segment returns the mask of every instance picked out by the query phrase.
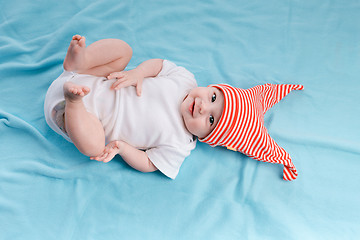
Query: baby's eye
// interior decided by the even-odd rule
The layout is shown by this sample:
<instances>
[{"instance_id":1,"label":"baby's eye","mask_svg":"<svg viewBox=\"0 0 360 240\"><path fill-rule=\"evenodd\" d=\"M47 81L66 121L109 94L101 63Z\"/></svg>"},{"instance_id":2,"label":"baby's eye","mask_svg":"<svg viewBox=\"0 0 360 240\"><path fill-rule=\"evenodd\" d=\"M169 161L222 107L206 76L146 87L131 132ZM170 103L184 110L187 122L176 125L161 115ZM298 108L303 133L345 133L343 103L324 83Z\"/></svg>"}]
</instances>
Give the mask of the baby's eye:
<instances>
[{"instance_id":1,"label":"baby's eye","mask_svg":"<svg viewBox=\"0 0 360 240\"><path fill-rule=\"evenodd\" d=\"M214 102L215 102L216 98L216 94L214 93L212 96L212 97L211 101Z\"/></svg>"},{"instance_id":2,"label":"baby's eye","mask_svg":"<svg viewBox=\"0 0 360 240\"><path fill-rule=\"evenodd\" d=\"M211 115L210 114L209 120L211 125L214 123L214 117Z\"/></svg>"}]
</instances>

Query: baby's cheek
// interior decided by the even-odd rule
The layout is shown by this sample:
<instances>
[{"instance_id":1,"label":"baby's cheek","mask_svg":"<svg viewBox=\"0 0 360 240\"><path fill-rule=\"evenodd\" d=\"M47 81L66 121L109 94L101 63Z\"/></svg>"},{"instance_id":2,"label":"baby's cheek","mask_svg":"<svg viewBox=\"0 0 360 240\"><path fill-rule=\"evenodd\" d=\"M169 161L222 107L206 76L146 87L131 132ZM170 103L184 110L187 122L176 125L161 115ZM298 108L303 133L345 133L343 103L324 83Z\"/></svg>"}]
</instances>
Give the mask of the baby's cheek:
<instances>
[{"instance_id":1,"label":"baby's cheek","mask_svg":"<svg viewBox=\"0 0 360 240\"><path fill-rule=\"evenodd\" d=\"M195 121L192 119L190 120L188 120L186 124L186 125L188 129L193 135L197 135L199 128L199 123L198 125L197 121Z\"/></svg>"},{"instance_id":2,"label":"baby's cheek","mask_svg":"<svg viewBox=\"0 0 360 240\"><path fill-rule=\"evenodd\" d=\"M193 134L194 134L193 131L194 131L194 127L192 121L190 119L186 118L184 118L184 120L185 126L189 132Z\"/></svg>"},{"instance_id":3,"label":"baby's cheek","mask_svg":"<svg viewBox=\"0 0 360 240\"><path fill-rule=\"evenodd\" d=\"M200 137L204 137L208 133L208 129L204 122L205 121L197 121L194 125L196 129L196 134L197 132L196 136Z\"/></svg>"}]
</instances>

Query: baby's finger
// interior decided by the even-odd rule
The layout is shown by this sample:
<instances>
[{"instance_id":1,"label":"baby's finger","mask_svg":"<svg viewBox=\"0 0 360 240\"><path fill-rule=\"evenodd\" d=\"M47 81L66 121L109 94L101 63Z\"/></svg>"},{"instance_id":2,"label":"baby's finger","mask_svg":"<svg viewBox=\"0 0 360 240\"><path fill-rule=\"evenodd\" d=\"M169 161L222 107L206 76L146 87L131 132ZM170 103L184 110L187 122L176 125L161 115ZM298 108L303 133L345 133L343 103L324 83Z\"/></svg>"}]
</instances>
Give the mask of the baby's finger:
<instances>
[{"instance_id":1,"label":"baby's finger","mask_svg":"<svg viewBox=\"0 0 360 240\"><path fill-rule=\"evenodd\" d=\"M105 149L101 154L95 157L91 157L90 159L92 160L101 161L106 157L107 153L106 154Z\"/></svg>"},{"instance_id":2,"label":"baby's finger","mask_svg":"<svg viewBox=\"0 0 360 240\"><path fill-rule=\"evenodd\" d=\"M131 86L133 84L129 81L125 80L124 81L120 81L119 84L118 82L114 88L116 90L120 90L118 89L123 88Z\"/></svg>"},{"instance_id":3,"label":"baby's finger","mask_svg":"<svg viewBox=\"0 0 360 240\"><path fill-rule=\"evenodd\" d=\"M99 158L101 157L97 156L95 157L90 157L91 160L99 161Z\"/></svg>"},{"instance_id":4,"label":"baby's finger","mask_svg":"<svg viewBox=\"0 0 360 240\"><path fill-rule=\"evenodd\" d=\"M102 161L105 163L106 163L112 160L116 154L115 155L112 151L112 153L108 154L107 158Z\"/></svg>"},{"instance_id":5,"label":"baby's finger","mask_svg":"<svg viewBox=\"0 0 360 240\"><path fill-rule=\"evenodd\" d=\"M125 79L120 79L116 81L112 84L111 89L115 89L118 85L127 80Z\"/></svg>"},{"instance_id":6,"label":"baby's finger","mask_svg":"<svg viewBox=\"0 0 360 240\"><path fill-rule=\"evenodd\" d=\"M98 161L104 161L104 159L106 159L108 155L108 153L104 153L101 157L99 157Z\"/></svg>"},{"instance_id":7,"label":"baby's finger","mask_svg":"<svg viewBox=\"0 0 360 240\"><path fill-rule=\"evenodd\" d=\"M106 161L109 156L109 154L107 154L106 157L102 158L101 160L102 162L106 162Z\"/></svg>"},{"instance_id":8,"label":"baby's finger","mask_svg":"<svg viewBox=\"0 0 360 240\"><path fill-rule=\"evenodd\" d=\"M107 78L108 80L117 78L121 78L124 77L124 73L122 72L115 72L110 74L107 76Z\"/></svg>"},{"instance_id":9,"label":"baby's finger","mask_svg":"<svg viewBox=\"0 0 360 240\"><path fill-rule=\"evenodd\" d=\"M118 141L114 141L113 144L112 148L118 151L120 147L120 142Z\"/></svg>"},{"instance_id":10,"label":"baby's finger","mask_svg":"<svg viewBox=\"0 0 360 240\"><path fill-rule=\"evenodd\" d=\"M140 98L142 91L142 82L144 81L141 80L137 83L136 88L137 96L139 96Z\"/></svg>"},{"instance_id":11,"label":"baby's finger","mask_svg":"<svg viewBox=\"0 0 360 240\"><path fill-rule=\"evenodd\" d=\"M101 155L90 157L91 160L94 160L99 161L100 157L102 157L104 155L104 151L103 153L99 154Z\"/></svg>"},{"instance_id":12,"label":"baby's finger","mask_svg":"<svg viewBox=\"0 0 360 240\"><path fill-rule=\"evenodd\" d=\"M124 75L124 73L122 72L112 72L114 73L110 73L108 76L108 78L112 78L123 77Z\"/></svg>"},{"instance_id":13,"label":"baby's finger","mask_svg":"<svg viewBox=\"0 0 360 240\"><path fill-rule=\"evenodd\" d=\"M108 154L113 150L107 146L106 145L104 152Z\"/></svg>"}]
</instances>

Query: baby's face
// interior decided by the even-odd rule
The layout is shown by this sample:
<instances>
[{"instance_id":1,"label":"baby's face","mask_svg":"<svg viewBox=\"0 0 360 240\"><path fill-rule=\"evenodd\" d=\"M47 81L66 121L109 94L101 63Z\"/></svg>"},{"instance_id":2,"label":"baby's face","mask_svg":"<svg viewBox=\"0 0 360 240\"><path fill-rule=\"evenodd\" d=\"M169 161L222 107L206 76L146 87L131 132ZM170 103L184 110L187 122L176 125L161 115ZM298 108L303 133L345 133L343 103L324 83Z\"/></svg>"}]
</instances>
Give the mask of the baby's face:
<instances>
[{"instance_id":1,"label":"baby's face","mask_svg":"<svg viewBox=\"0 0 360 240\"><path fill-rule=\"evenodd\" d=\"M192 89L188 95L183 101L181 105L181 113L184 120L185 125L189 132L201 139L209 135L216 126L222 114L224 106L224 96L221 90L214 87L198 87L193 89Z\"/></svg>"}]
</instances>

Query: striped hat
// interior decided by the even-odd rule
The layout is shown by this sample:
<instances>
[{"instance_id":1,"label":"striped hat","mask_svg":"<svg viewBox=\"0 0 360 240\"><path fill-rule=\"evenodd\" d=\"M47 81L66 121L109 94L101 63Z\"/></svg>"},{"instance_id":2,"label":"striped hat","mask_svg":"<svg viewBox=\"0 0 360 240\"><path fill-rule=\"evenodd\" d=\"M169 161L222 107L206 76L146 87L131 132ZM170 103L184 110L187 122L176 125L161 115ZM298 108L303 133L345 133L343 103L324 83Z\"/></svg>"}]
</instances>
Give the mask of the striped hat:
<instances>
[{"instance_id":1,"label":"striped hat","mask_svg":"<svg viewBox=\"0 0 360 240\"><path fill-rule=\"evenodd\" d=\"M206 137L199 140L213 146L223 146L228 148L228 149L241 152L254 159L265 162L284 164L283 175L283 179L290 181L296 179L298 174L289 154L274 141L268 133L264 125L264 115L268 109L278 102L292 90L303 90L303 85L282 84L278 85L272 84L259 85L249 89L244 89L236 88L226 84L210 85L219 89L224 93L224 107L222 115L215 129Z\"/></svg>"}]
</instances>

